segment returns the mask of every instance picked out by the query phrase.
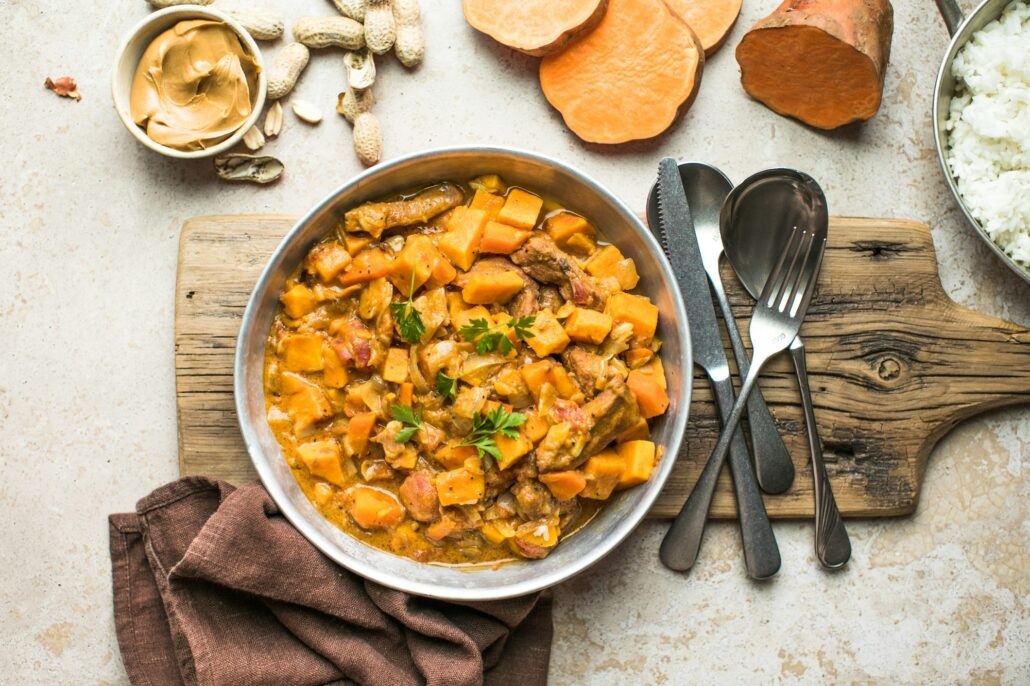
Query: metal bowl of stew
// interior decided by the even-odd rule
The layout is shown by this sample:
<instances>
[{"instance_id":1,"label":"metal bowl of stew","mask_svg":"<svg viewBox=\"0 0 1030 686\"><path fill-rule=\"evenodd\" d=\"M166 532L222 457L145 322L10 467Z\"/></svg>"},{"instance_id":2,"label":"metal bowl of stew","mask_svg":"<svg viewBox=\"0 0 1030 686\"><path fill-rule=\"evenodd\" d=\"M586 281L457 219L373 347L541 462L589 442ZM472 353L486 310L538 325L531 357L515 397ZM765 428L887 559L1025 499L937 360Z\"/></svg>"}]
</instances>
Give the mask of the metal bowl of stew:
<instances>
[{"instance_id":1,"label":"metal bowl of stew","mask_svg":"<svg viewBox=\"0 0 1030 686\"><path fill-rule=\"evenodd\" d=\"M260 479L287 519L314 545L343 567L385 586L421 596L460 601L501 599L527 594L555 585L586 569L610 552L634 530L655 502L673 467L687 422L692 378L692 356L685 309L670 267L655 239L636 215L614 195L584 173L564 163L535 153L496 147L456 147L418 153L376 166L339 187L303 217L286 235L263 270L244 313L236 350L234 392L243 438ZM507 183L540 192L589 219L603 236L636 262L641 279L636 291L648 295L661 311L657 334L663 342L662 357L668 380L669 410L651 423L652 439L665 451L649 482L616 494L585 526L562 540L547 558L490 565L451 566L422 563L375 548L340 530L323 517L302 493L266 420L263 369L266 340L286 280L316 241L333 231L345 211L370 200L447 180L459 180L490 173L500 174Z\"/></svg>"}]
</instances>

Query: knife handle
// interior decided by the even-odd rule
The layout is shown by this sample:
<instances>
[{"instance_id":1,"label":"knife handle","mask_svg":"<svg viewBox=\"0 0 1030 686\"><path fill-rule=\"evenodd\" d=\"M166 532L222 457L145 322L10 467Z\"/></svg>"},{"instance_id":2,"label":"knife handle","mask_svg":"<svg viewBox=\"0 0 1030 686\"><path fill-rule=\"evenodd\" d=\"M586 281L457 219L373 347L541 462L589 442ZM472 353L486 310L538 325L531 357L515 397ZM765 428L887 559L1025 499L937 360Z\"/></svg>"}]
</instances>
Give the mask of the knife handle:
<instances>
[{"instance_id":1,"label":"knife handle","mask_svg":"<svg viewBox=\"0 0 1030 686\"><path fill-rule=\"evenodd\" d=\"M741 428L737 426L729 450L729 460L736 499L746 567L750 576L756 579L765 579L771 577L779 570L781 562L779 551L758 485ZM727 422L734 406L734 393L731 380L728 375L724 378L718 377L712 379L713 390L723 424Z\"/></svg>"}]
</instances>

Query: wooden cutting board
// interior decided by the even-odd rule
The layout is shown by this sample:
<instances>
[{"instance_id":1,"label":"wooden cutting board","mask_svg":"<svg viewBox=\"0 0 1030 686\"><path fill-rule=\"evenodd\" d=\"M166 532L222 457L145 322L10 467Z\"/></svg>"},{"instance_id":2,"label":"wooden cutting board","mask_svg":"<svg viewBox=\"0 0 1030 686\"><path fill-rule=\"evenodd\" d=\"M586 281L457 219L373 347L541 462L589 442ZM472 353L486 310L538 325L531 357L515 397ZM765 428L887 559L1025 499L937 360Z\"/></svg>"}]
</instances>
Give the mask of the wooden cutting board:
<instances>
[{"instance_id":1,"label":"wooden cutting board","mask_svg":"<svg viewBox=\"0 0 1030 686\"><path fill-rule=\"evenodd\" d=\"M958 422L988 409L1030 402L1030 330L959 307L941 289L929 227L909 220L833 218L818 292L802 330L827 466L839 507L845 516L890 516L910 513L915 509L928 456L934 444ZM188 221L181 231L176 301L176 370L181 474L202 474L239 483L255 478L238 429L232 394L232 365L237 332L249 293L268 257L296 219L287 215L205 216ZM793 488L785 495L765 497L770 516L782 518L812 516L811 475L796 380L786 358L772 362L760 383L798 469ZM658 518L676 515L717 439L718 423L706 378L697 372L685 445L668 484L651 513ZM723 279L744 333L751 302L727 266ZM736 515L729 479L724 473L713 506L713 516L728 518Z\"/></svg>"}]
</instances>

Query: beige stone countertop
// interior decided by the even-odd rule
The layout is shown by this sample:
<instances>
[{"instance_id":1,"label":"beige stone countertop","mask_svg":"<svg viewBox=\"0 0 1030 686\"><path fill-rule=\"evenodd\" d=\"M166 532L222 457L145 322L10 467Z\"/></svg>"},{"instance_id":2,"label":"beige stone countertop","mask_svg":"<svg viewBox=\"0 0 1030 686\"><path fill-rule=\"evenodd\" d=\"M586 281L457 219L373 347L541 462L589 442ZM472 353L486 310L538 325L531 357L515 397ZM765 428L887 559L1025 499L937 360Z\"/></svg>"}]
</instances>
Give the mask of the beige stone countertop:
<instances>
[{"instance_id":1,"label":"beige stone countertop","mask_svg":"<svg viewBox=\"0 0 1030 686\"><path fill-rule=\"evenodd\" d=\"M0 604L0 682L14 684L127 684L113 630L106 514L131 509L138 498L177 476L173 359L173 296L179 228L189 216L218 213L302 212L359 170L346 122L332 111L345 74L340 53L315 54L295 93L323 108L326 121L312 128L287 112L284 133L265 149L286 162L286 176L273 187L227 186L215 179L209 162L178 162L149 153L126 132L112 109L109 84L115 49L123 34L150 9L143 0L0 0L1 159L0 192L0 322L5 352L0 360ZM855 555L845 572L826 574L816 566L810 522L777 523L784 568L772 583L754 584L744 576L734 523L712 525L697 570L687 578L662 568L656 551L667 524L649 521L604 562L555 590L555 637L550 669L553 684L740 683L1030 684L1030 407L970 419L942 440L930 459L922 501L913 518L849 522ZM579 143L545 101L536 82L536 60L505 51L463 24L458 0L422 0L428 47L424 66L410 74L392 59L382 61L376 92L388 158L431 147L482 142L539 150L580 167L640 209L662 155L716 163L735 181L770 165L801 168L821 181L834 214L905 217L931 224L945 290L964 306L1030 325L1030 286L1008 271L964 222L942 179L933 147L930 111L934 77L949 38L931 1L896 0L896 27L883 107L873 121L835 133L820 133L773 114L743 94L732 50L749 24L775 7L776 0L749 0L725 47L708 61L697 102L670 133L656 141L613 150ZM259 0L291 17L335 12L328 0ZM76 77L84 99L77 104L41 88L47 75ZM270 56L282 43L264 45Z\"/></svg>"}]
</instances>

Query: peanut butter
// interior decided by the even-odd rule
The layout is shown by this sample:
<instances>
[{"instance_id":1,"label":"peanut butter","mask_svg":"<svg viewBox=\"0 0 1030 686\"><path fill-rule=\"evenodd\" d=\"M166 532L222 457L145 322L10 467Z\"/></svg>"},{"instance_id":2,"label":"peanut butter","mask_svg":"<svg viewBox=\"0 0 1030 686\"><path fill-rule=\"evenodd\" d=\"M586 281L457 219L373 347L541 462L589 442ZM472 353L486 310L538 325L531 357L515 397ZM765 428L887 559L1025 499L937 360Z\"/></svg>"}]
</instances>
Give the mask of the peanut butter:
<instances>
[{"instance_id":1,"label":"peanut butter","mask_svg":"<svg viewBox=\"0 0 1030 686\"><path fill-rule=\"evenodd\" d=\"M249 54L234 31L222 22L204 19L181 21L155 38L145 51L135 72L131 90L130 106L133 119L157 143L183 151L203 150L227 138L240 128L252 112L252 97L257 88L260 67L253 55Z\"/></svg>"}]
</instances>

